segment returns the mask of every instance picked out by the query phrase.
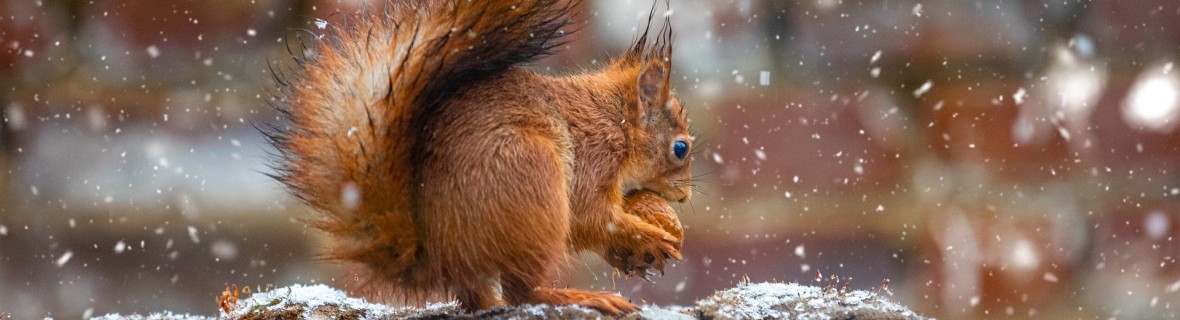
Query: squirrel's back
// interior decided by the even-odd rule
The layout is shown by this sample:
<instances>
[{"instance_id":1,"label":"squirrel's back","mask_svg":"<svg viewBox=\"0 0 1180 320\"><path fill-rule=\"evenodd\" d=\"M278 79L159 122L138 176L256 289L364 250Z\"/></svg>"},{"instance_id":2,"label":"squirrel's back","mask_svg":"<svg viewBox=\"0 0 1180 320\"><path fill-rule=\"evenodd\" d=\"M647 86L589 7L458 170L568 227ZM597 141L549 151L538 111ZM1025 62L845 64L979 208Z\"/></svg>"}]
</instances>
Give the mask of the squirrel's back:
<instances>
[{"instance_id":1,"label":"squirrel's back","mask_svg":"<svg viewBox=\"0 0 1180 320\"><path fill-rule=\"evenodd\" d=\"M398 6L348 19L343 26L333 26L316 42L313 56L297 64L303 68L301 78L285 84L286 101L283 108L291 123L268 134L280 151L279 178L298 197L322 214L313 224L338 239L328 257L363 264L373 277L416 291L443 285L437 270L422 265L423 222L416 211L420 205L414 196L418 184L417 178L428 125L453 93L488 79L515 65L549 53L559 42L568 23L569 2L552 0L505 0L475 1L453 0L414 6Z\"/></svg>"}]
</instances>

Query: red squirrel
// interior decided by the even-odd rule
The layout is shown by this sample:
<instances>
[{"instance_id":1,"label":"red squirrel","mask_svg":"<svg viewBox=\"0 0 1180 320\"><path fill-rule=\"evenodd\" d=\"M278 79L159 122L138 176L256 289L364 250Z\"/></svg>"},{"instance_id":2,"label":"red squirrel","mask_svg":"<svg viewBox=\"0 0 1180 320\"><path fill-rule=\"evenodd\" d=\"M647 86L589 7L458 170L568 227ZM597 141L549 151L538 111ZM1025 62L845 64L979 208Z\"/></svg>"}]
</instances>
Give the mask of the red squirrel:
<instances>
[{"instance_id":1,"label":"red squirrel","mask_svg":"<svg viewBox=\"0 0 1180 320\"><path fill-rule=\"evenodd\" d=\"M594 251L625 274L644 277L663 269L666 259L682 259L679 249L683 234L668 201L684 202L691 196L690 153L692 143L685 111L670 89L672 34L668 21L650 41L646 30L631 47L597 72L549 77L518 66L554 51L566 33L573 4L558 0L452 0L391 7L383 12L362 14L315 43L310 59L298 60L303 75L285 85L282 107L290 123L268 134L280 152L277 177L296 196L320 213L312 224L337 239L329 257L362 264L373 281L410 292L441 290L454 294L465 310L473 311L504 304L577 304L615 315L638 310L618 294L554 288L554 278L572 252Z\"/></svg>"}]
</instances>

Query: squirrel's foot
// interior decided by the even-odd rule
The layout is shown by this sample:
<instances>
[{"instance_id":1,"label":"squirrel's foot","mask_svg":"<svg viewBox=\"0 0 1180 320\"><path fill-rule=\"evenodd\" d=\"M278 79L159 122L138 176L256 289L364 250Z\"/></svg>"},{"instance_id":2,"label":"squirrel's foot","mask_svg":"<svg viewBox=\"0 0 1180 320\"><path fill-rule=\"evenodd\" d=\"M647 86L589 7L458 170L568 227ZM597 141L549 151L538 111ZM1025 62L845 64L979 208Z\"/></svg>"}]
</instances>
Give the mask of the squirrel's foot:
<instances>
[{"instance_id":1,"label":"squirrel's foot","mask_svg":"<svg viewBox=\"0 0 1180 320\"><path fill-rule=\"evenodd\" d=\"M565 289L538 288L535 294L540 300L550 304L559 305L578 305L594 309L604 314L619 316L640 310L639 308L623 297L610 292L596 292Z\"/></svg>"},{"instance_id":2,"label":"squirrel's foot","mask_svg":"<svg viewBox=\"0 0 1180 320\"><path fill-rule=\"evenodd\" d=\"M679 250L680 244L680 239L657 227L632 217L623 220L632 224L632 228L622 228L618 232L618 241L608 245L603 255L605 260L611 265L622 272L626 276L634 276L642 278L650 282L652 275L663 275L667 259L683 260Z\"/></svg>"}]
</instances>

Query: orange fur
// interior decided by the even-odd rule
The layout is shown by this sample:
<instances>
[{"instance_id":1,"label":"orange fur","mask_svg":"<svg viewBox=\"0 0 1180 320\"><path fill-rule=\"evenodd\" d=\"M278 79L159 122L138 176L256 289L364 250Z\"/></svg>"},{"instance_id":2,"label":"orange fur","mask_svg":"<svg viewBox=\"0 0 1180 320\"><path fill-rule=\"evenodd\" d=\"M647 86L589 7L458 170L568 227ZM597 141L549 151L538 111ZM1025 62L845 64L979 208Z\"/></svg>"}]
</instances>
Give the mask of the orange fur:
<instances>
[{"instance_id":1,"label":"orange fur","mask_svg":"<svg viewBox=\"0 0 1180 320\"><path fill-rule=\"evenodd\" d=\"M314 59L302 61L303 77L287 85L290 126L271 134L282 155L279 179L323 216L314 225L338 239L330 257L363 264L376 280L414 293L440 289L455 293L466 310L477 310L504 303L580 304L613 314L637 310L623 298L609 293L553 289L551 281L571 251L588 250L601 254L613 265L630 273L663 268L664 258L679 258L680 237L625 211L631 208L675 216L663 201L685 201L689 196L689 159L672 155L675 140L690 142L684 110L669 89L671 34L666 25L652 46L644 35L633 47L600 72L566 77L542 76L515 66L545 53L558 44L569 13L569 3L552 0L452 0L364 16L319 43ZM624 208L624 195L657 194Z\"/></svg>"}]
</instances>

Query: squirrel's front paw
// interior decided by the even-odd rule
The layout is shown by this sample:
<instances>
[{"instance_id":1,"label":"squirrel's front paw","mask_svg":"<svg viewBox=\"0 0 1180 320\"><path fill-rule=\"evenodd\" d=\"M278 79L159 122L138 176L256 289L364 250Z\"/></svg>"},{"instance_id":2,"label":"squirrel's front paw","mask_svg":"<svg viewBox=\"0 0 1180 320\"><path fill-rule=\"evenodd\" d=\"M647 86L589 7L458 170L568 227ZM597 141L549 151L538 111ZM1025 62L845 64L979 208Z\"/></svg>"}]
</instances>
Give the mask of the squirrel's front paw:
<instances>
[{"instance_id":1,"label":"squirrel's front paw","mask_svg":"<svg viewBox=\"0 0 1180 320\"><path fill-rule=\"evenodd\" d=\"M617 244L608 247L604 255L607 262L627 276L636 276L652 282L651 276L656 274L663 275L667 259L671 258L678 260L682 259L677 239L666 232L646 223L637 222L643 224L638 233L626 235L619 235L630 239L623 239Z\"/></svg>"},{"instance_id":2,"label":"squirrel's front paw","mask_svg":"<svg viewBox=\"0 0 1180 320\"><path fill-rule=\"evenodd\" d=\"M683 232L674 210L661 198L648 192L640 192L627 198L623 210L628 214L620 218L623 224L614 228L617 240L608 245L603 255L607 262L627 276L635 276L651 281L650 275L663 274L666 260L670 258L682 260L680 249L683 239Z\"/></svg>"}]
</instances>

